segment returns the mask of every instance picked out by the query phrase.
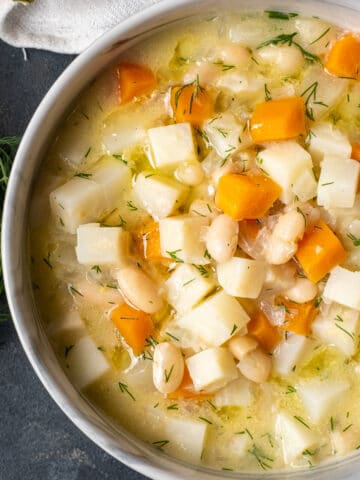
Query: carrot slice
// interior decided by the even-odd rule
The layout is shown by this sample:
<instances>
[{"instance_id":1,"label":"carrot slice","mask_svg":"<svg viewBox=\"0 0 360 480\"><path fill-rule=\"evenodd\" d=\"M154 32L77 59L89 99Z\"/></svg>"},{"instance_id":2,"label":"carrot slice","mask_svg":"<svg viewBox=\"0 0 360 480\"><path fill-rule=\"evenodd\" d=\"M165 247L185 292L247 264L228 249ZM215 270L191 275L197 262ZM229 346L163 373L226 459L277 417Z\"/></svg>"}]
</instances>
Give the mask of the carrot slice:
<instances>
[{"instance_id":1,"label":"carrot slice","mask_svg":"<svg viewBox=\"0 0 360 480\"><path fill-rule=\"evenodd\" d=\"M358 79L360 78L360 39L352 34L347 34L335 42L330 51L324 67L331 73L339 77L344 77Z\"/></svg>"},{"instance_id":2,"label":"carrot slice","mask_svg":"<svg viewBox=\"0 0 360 480\"><path fill-rule=\"evenodd\" d=\"M279 333L278 328L270 324L269 320L267 318L261 311L258 311L253 314L249 323L247 324L248 334L257 340L258 342L266 351L271 352L281 340L282 338L281 334Z\"/></svg>"},{"instance_id":3,"label":"carrot slice","mask_svg":"<svg viewBox=\"0 0 360 480\"><path fill-rule=\"evenodd\" d=\"M189 85L173 87L171 91L171 104L175 121L178 123L183 122L188 122L196 125L202 123L203 121L212 117L214 113L214 107L212 98L208 91L199 85L197 84L189 84Z\"/></svg>"},{"instance_id":4,"label":"carrot slice","mask_svg":"<svg viewBox=\"0 0 360 480\"><path fill-rule=\"evenodd\" d=\"M275 140L282 140L294 138L305 133L305 106L303 98L294 96L270 101L258 104L256 106L251 119L251 134L254 141L258 143Z\"/></svg>"},{"instance_id":5,"label":"carrot slice","mask_svg":"<svg viewBox=\"0 0 360 480\"><path fill-rule=\"evenodd\" d=\"M211 394L201 393L195 391L193 383L188 370L185 366L183 379L178 389L171 393L167 395L167 398L177 400L186 399L203 400L207 400L213 397Z\"/></svg>"},{"instance_id":6,"label":"carrot slice","mask_svg":"<svg viewBox=\"0 0 360 480\"><path fill-rule=\"evenodd\" d=\"M310 232L306 233L302 239L298 244L298 248L296 257L308 278L314 283L319 281L332 269L346 258L346 252L339 239L323 220L319 220Z\"/></svg>"},{"instance_id":7,"label":"carrot slice","mask_svg":"<svg viewBox=\"0 0 360 480\"><path fill-rule=\"evenodd\" d=\"M150 222L135 232L135 243L138 250L145 260L169 260L161 255L160 241L159 224L156 222Z\"/></svg>"},{"instance_id":8,"label":"carrot slice","mask_svg":"<svg viewBox=\"0 0 360 480\"><path fill-rule=\"evenodd\" d=\"M276 184L272 179L262 174L256 175L251 175L230 173L221 177L219 181L215 199L217 207L225 213L236 220L255 219L263 217L279 197L281 193L281 187Z\"/></svg>"},{"instance_id":9,"label":"carrot slice","mask_svg":"<svg viewBox=\"0 0 360 480\"><path fill-rule=\"evenodd\" d=\"M146 338L148 338L152 331L153 327L151 317L149 314L135 309L125 303L124 303L113 310L111 314L112 321L123 337L126 342L132 349L135 355L139 355L145 348Z\"/></svg>"},{"instance_id":10,"label":"carrot slice","mask_svg":"<svg viewBox=\"0 0 360 480\"><path fill-rule=\"evenodd\" d=\"M137 97L150 94L155 88L157 84L155 76L151 69L146 66L128 63L121 63L118 67L119 91L119 96L122 103L125 103L130 101Z\"/></svg>"},{"instance_id":11,"label":"carrot slice","mask_svg":"<svg viewBox=\"0 0 360 480\"><path fill-rule=\"evenodd\" d=\"M360 143L355 143L353 144L352 145L352 149L351 158L357 161L360 161Z\"/></svg>"},{"instance_id":12,"label":"carrot slice","mask_svg":"<svg viewBox=\"0 0 360 480\"><path fill-rule=\"evenodd\" d=\"M300 304L290 300L281 297L277 300L276 304L284 306L285 310L285 323L280 327L286 331L290 331L297 334L305 336L309 335L311 332L311 326L314 319L317 313L317 311L313 301L307 302Z\"/></svg>"},{"instance_id":13,"label":"carrot slice","mask_svg":"<svg viewBox=\"0 0 360 480\"><path fill-rule=\"evenodd\" d=\"M262 228L260 223L256 220L244 220L240 222L239 223L239 231L242 236L248 241L255 241L261 229Z\"/></svg>"}]
</instances>

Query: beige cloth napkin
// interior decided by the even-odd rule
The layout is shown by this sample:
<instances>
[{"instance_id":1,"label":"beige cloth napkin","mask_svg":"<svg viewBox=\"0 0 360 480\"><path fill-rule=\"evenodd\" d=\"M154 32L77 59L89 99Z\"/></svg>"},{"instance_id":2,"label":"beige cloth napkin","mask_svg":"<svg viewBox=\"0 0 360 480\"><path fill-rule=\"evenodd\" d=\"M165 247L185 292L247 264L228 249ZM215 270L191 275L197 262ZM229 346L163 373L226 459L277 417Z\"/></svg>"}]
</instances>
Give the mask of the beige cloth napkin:
<instances>
[{"instance_id":1,"label":"beige cloth napkin","mask_svg":"<svg viewBox=\"0 0 360 480\"><path fill-rule=\"evenodd\" d=\"M11 45L18 47L43 49L57 52L73 54L81 52L97 38L123 20L147 7L159 2L161 0L37 0L29 4L24 4L10 0L0 0L0 38Z\"/></svg>"}]
</instances>

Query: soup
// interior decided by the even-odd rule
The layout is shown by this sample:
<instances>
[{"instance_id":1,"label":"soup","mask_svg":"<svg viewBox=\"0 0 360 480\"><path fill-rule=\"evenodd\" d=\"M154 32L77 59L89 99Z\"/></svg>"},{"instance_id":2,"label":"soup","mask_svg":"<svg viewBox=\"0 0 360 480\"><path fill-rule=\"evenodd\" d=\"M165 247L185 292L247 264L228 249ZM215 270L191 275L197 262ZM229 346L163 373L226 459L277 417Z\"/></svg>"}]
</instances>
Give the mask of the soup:
<instances>
[{"instance_id":1,"label":"soup","mask_svg":"<svg viewBox=\"0 0 360 480\"><path fill-rule=\"evenodd\" d=\"M113 420L163 452L186 461L224 470L261 470L307 467L354 450L360 447L359 324L360 296L360 199L358 192L360 149L360 87L359 80L360 38L318 18L305 18L296 14L271 11L195 19L156 35L126 52L116 65L104 72L81 96L60 130L39 172L30 209L31 264L35 299L59 359L74 385Z\"/></svg>"}]
</instances>

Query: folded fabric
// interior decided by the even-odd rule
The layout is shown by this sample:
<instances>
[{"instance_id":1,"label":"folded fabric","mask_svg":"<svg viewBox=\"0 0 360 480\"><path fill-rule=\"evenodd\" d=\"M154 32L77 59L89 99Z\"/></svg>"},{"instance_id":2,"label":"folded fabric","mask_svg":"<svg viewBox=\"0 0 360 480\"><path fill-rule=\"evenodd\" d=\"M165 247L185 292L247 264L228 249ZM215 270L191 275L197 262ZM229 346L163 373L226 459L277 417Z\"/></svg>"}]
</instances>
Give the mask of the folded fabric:
<instances>
[{"instance_id":1,"label":"folded fabric","mask_svg":"<svg viewBox=\"0 0 360 480\"><path fill-rule=\"evenodd\" d=\"M126 18L161 0L36 0L32 3L24 4L10 0L0 0L0 39L16 47L35 48L70 54L79 53L105 32L113 27Z\"/></svg>"}]
</instances>

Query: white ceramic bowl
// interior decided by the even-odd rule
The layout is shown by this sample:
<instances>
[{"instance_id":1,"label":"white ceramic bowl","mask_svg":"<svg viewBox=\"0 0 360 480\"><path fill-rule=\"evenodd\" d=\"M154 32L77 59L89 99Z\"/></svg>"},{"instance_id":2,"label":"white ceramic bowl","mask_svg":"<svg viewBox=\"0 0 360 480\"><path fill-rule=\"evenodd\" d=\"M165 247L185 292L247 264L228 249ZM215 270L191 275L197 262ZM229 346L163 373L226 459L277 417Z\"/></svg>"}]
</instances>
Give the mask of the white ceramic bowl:
<instances>
[{"instance_id":1,"label":"white ceramic bowl","mask_svg":"<svg viewBox=\"0 0 360 480\"><path fill-rule=\"evenodd\" d=\"M70 108L72 102L89 82L105 67L115 61L124 50L161 29L170 28L173 22L197 14L213 15L219 11L249 9L258 10L271 9L276 10L283 9L321 17L354 30L360 25L360 0L220 0L176 0L166 0L125 21L99 39L70 65L46 95L29 124L18 151L10 178L4 209L2 236L2 253L5 285L12 316L23 347L34 369L51 396L72 421L90 438L111 455L135 470L153 479L184 479L211 480L229 478L252 480L266 477L270 479L356 480L360 478L360 452L351 455L342 460L330 461L326 464L306 471L258 473L246 473L216 472L205 468L189 466L149 446L121 428L116 426L82 396L72 385L61 368L44 332L32 294L27 243L27 219L33 181L59 123Z\"/></svg>"}]
</instances>

